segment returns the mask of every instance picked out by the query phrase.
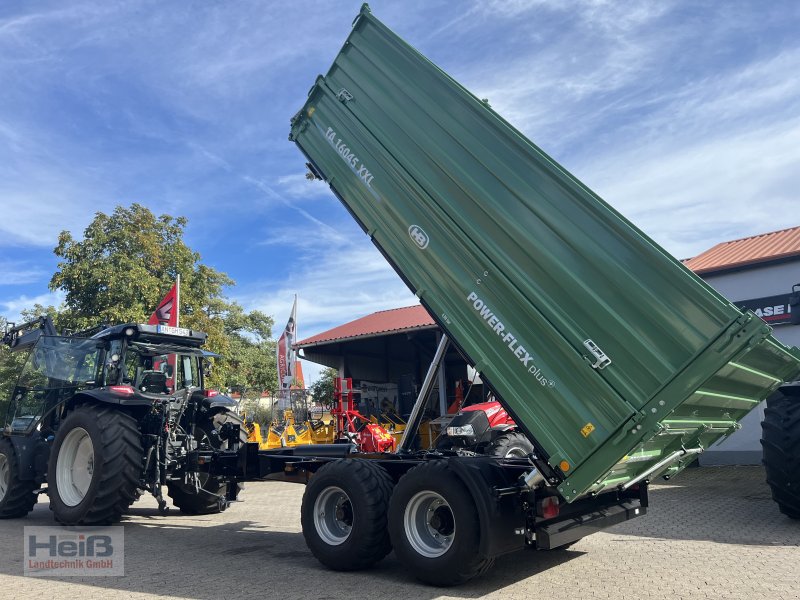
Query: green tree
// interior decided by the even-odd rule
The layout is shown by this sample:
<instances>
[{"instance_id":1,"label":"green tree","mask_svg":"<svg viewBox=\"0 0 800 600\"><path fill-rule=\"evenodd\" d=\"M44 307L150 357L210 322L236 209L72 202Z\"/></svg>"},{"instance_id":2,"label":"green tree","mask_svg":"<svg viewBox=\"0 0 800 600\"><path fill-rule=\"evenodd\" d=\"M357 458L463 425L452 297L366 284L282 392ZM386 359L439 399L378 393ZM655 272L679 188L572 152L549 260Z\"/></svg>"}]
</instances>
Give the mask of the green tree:
<instances>
[{"instance_id":1,"label":"green tree","mask_svg":"<svg viewBox=\"0 0 800 600\"><path fill-rule=\"evenodd\" d=\"M0 425L4 422L6 415L9 402L21 369L29 352L11 352L10 348L4 344L0 344ZM0 315L0 338L5 331L7 320Z\"/></svg>"},{"instance_id":2,"label":"green tree","mask_svg":"<svg viewBox=\"0 0 800 600\"><path fill-rule=\"evenodd\" d=\"M61 259L50 283L51 290L62 290L65 294L65 305L56 318L57 327L81 330L102 323L145 322L180 273L180 326L205 331L208 335L207 348L221 355L224 359L216 362L209 382L211 386L225 388L241 385L269 388L275 378L274 358L266 359L274 344L271 338L272 318L259 312L245 313L242 307L225 296L224 289L235 283L225 274L201 262L201 256L186 244L183 238L187 222L186 218L167 215L156 216L140 203L126 207L118 206L110 216L99 211L83 233L82 239L77 239L68 231L61 231L54 253Z\"/></svg>"},{"instance_id":3,"label":"green tree","mask_svg":"<svg viewBox=\"0 0 800 600\"><path fill-rule=\"evenodd\" d=\"M318 403L324 406L330 405L333 402L335 385L335 381L338 377L338 373L337 369L327 368L320 373L320 378L308 389L314 403Z\"/></svg>"}]
</instances>

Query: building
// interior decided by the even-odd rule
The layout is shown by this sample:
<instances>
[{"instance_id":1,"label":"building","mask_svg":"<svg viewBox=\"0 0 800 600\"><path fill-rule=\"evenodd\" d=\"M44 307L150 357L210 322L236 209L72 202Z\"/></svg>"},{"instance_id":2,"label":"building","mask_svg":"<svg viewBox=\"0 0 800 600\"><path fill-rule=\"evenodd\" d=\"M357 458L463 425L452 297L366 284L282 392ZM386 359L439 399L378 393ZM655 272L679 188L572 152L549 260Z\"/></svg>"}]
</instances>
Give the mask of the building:
<instances>
[{"instance_id":1,"label":"building","mask_svg":"<svg viewBox=\"0 0 800 600\"><path fill-rule=\"evenodd\" d=\"M415 398L417 385L423 380L441 334L437 325L422 306L413 306L374 313L300 341L294 346L303 351L305 359L339 370L340 376L353 378L356 389L361 389L362 410L378 410L391 404L399 414L408 414ZM684 263L719 292L739 306L751 309L773 327L776 337L788 345L800 346L800 325L790 324L789 295L794 284L800 284L800 226L718 244ZM745 418L741 430L701 455L701 464L761 464L760 422L763 417L763 405ZM457 349L451 346L437 384L438 407L434 401L429 406L434 413L442 415L458 395L470 394L469 400L484 399L486 392Z\"/></svg>"}]
</instances>

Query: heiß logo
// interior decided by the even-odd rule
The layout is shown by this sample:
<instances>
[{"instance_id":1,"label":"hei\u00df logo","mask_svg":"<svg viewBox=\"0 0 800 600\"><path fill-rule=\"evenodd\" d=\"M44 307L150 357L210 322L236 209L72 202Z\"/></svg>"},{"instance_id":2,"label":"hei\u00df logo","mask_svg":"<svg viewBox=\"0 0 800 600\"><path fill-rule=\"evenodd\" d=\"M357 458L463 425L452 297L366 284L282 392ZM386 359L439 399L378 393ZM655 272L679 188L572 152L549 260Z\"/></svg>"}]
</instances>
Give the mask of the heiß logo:
<instances>
[{"instance_id":1,"label":"hei\u00df logo","mask_svg":"<svg viewBox=\"0 0 800 600\"><path fill-rule=\"evenodd\" d=\"M423 250L427 248L429 244L429 238L422 228L417 225L411 225L408 230L409 235L418 247Z\"/></svg>"}]
</instances>

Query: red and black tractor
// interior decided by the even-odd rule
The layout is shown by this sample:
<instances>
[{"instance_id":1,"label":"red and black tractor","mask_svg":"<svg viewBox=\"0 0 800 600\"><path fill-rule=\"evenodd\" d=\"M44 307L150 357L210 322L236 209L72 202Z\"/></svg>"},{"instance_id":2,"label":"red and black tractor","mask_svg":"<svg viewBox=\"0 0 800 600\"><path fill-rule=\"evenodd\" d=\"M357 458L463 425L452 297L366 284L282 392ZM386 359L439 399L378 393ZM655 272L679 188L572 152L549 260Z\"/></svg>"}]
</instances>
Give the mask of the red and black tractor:
<instances>
[{"instance_id":1,"label":"red and black tractor","mask_svg":"<svg viewBox=\"0 0 800 600\"><path fill-rule=\"evenodd\" d=\"M498 401L488 401L464 407L456 414L447 426L445 435L440 436L436 445L439 450L453 450L462 455L480 454L504 458L517 457L525 458L533 451L533 445L523 433L519 431L516 424Z\"/></svg>"}]
</instances>

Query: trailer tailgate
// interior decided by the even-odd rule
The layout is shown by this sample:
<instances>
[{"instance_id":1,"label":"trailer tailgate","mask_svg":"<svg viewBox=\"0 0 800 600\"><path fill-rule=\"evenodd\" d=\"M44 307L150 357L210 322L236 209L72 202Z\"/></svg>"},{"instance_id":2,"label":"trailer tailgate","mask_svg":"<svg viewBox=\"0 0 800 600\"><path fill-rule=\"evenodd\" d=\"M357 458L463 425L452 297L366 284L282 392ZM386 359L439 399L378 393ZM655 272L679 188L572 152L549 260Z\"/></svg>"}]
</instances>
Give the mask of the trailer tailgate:
<instances>
[{"instance_id":1,"label":"trailer tailgate","mask_svg":"<svg viewBox=\"0 0 800 600\"><path fill-rule=\"evenodd\" d=\"M364 7L327 75L319 77L293 121L290 136L443 329L480 372L516 420L565 479L558 489L567 500L634 480L677 450L705 447L734 430L738 421L783 381L800 374L800 352L773 339L770 327L752 313L742 312L676 260L477 98L385 27ZM677 473L689 460L678 458L661 469Z\"/></svg>"}]
</instances>

